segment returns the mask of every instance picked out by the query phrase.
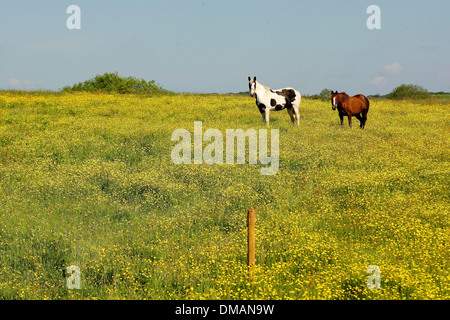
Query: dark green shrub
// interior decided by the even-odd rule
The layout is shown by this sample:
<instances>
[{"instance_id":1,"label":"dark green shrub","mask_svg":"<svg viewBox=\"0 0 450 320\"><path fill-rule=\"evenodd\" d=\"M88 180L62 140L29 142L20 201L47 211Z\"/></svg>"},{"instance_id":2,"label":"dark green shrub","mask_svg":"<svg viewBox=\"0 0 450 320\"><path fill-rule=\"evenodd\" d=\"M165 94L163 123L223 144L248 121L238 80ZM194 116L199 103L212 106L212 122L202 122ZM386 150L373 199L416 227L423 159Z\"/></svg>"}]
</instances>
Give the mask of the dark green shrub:
<instances>
[{"instance_id":1,"label":"dark green shrub","mask_svg":"<svg viewBox=\"0 0 450 320\"><path fill-rule=\"evenodd\" d=\"M332 90L325 88L319 93L319 99L323 101L330 101L331 97L331 92Z\"/></svg>"},{"instance_id":2,"label":"dark green shrub","mask_svg":"<svg viewBox=\"0 0 450 320\"><path fill-rule=\"evenodd\" d=\"M324 101L329 101L331 97L331 90L326 88L325 88L318 94L311 95L309 96L305 96L308 97L310 99L312 99Z\"/></svg>"},{"instance_id":3,"label":"dark green shrub","mask_svg":"<svg viewBox=\"0 0 450 320\"><path fill-rule=\"evenodd\" d=\"M427 99L431 97L430 93L427 90L420 86L416 85L408 84L410 85L402 84L394 89L391 93L389 93L387 97L390 99Z\"/></svg>"},{"instance_id":4,"label":"dark green shrub","mask_svg":"<svg viewBox=\"0 0 450 320\"><path fill-rule=\"evenodd\" d=\"M113 73L106 73L102 75L97 75L92 79L77 83L71 87L67 86L62 89L62 91L69 92L78 91L101 92L126 94L127 93L142 93L146 94L161 93L170 93L168 91L157 85L156 85L154 80L148 81L148 82L143 79L138 79L134 77L120 77L117 72Z\"/></svg>"}]
</instances>

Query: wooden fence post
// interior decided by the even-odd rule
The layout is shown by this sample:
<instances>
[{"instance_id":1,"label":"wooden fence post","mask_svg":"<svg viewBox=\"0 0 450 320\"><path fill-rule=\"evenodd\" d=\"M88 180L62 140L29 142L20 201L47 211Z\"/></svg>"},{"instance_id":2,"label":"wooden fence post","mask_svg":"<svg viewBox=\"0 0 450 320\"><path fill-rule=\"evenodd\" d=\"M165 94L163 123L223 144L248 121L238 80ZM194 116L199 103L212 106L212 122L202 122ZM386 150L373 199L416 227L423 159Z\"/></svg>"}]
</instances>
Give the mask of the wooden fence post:
<instances>
[{"instance_id":1,"label":"wooden fence post","mask_svg":"<svg viewBox=\"0 0 450 320\"><path fill-rule=\"evenodd\" d=\"M247 213L248 223L248 266L250 278L254 277L253 276L253 272L255 264L255 231L256 213L254 209L249 209Z\"/></svg>"}]
</instances>

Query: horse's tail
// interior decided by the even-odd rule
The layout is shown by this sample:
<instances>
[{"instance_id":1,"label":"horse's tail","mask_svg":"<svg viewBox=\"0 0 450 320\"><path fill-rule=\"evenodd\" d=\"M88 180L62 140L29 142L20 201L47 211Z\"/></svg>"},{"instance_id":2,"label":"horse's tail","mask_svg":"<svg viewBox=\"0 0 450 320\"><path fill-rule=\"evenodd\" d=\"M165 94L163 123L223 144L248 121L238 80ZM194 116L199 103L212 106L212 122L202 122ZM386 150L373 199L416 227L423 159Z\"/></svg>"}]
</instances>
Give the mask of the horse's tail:
<instances>
[{"instance_id":1,"label":"horse's tail","mask_svg":"<svg viewBox=\"0 0 450 320\"><path fill-rule=\"evenodd\" d=\"M367 97L365 95L364 98L366 105L364 109L366 113L369 111L370 102L369 101Z\"/></svg>"}]
</instances>

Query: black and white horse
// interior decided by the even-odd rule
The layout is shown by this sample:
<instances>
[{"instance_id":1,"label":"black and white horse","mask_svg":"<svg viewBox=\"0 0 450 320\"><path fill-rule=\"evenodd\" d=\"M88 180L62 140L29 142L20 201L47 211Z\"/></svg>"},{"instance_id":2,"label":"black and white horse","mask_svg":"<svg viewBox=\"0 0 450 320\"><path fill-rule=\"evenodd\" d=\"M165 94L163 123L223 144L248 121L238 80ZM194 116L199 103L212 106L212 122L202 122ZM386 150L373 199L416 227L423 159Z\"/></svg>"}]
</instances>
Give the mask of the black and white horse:
<instances>
[{"instance_id":1,"label":"black and white horse","mask_svg":"<svg viewBox=\"0 0 450 320\"><path fill-rule=\"evenodd\" d=\"M299 126L300 117L299 112L299 108L301 100L301 96L299 92L292 88L284 88L276 90L273 90L263 85L256 81L256 75L254 78L248 77L250 94L252 97L255 96L257 105L262 116L267 125L269 125L269 114L271 110L278 111L285 109L288 111L293 124L297 123L297 126Z\"/></svg>"}]
</instances>

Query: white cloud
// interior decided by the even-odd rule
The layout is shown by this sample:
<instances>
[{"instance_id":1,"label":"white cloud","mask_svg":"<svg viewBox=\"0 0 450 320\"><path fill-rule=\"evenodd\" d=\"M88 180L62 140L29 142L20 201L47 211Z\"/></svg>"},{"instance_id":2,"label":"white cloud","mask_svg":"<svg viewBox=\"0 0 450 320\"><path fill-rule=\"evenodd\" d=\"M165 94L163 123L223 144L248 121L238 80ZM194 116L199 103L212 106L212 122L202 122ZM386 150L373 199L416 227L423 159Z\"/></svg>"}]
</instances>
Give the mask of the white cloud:
<instances>
[{"instance_id":1,"label":"white cloud","mask_svg":"<svg viewBox=\"0 0 450 320\"><path fill-rule=\"evenodd\" d=\"M372 81L372 83L376 85L383 86L386 84L386 78L382 76L376 76Z\"/></svg>"},{"instance_id":2,"label":"white cloud","mask_svg":"<svg viewBox=\"0 0 450 320\"><path fill-rule=\"evenodd\" d=\"M401 72L403 68L402 67L399 63L395 62L393 62L393 63L385 65L382 70L384 70L383 71L382 75L378 75L373 78L371 82L371 83L377 85L375 86L383 87L387 85L389 79L393 76L400 73Z\"/></svg>"},{"instance_id":3,"label":"white cloud","mask_svg":"<svg viewBox=\"0 0 450 320\"><path fill-rule=\"evenodd\" d=\"M394 75L399 73L402 69L401 65L399 63L395 62L391 64L389 64L383 67L383 70L385 74L390 75Z\"/></svg>"},{"instance_id":4,"label":"white cloud","mask_svg":"<svg viewBox=\"0 0 450 320\"><path fill-rule=\"evenodd\" d=\"M8 84L12 87L16 89L20 87L20 81L15 78L9 78L8 80Z\"/></svg>"}]
</instances>

